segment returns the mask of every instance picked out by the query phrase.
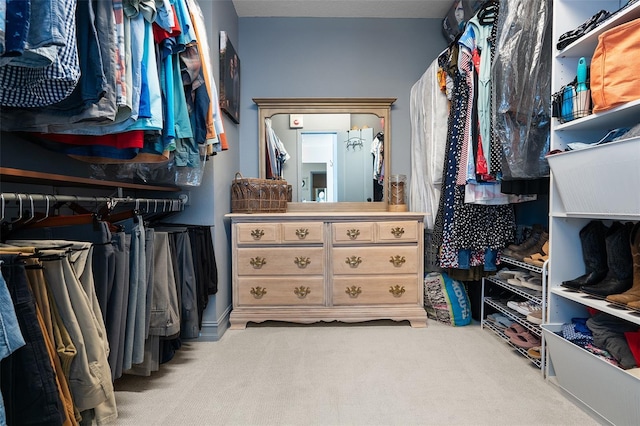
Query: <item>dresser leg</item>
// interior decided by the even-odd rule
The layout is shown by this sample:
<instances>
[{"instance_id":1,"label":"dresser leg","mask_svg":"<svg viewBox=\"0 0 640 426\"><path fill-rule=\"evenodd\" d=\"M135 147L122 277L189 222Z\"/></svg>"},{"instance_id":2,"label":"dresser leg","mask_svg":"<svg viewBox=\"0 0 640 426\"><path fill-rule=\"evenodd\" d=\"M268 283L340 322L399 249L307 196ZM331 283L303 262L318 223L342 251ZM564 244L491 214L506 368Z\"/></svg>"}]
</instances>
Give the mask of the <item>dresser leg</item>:
<instances>
[{"instance_id":1,"label":"dresser leg","mask_svg":"<svg viewBox=\"0 0 640 426\"><path fill-rule=\"evenodd\" d=\"M423 328L427 327L427 321L426 319L422 319L420 320L409 320L410 322L410 326L413 328Z\"/></svg>"},{"instance_id":2,"label":"dresser leg","mask_svg":"<svg viewBox=\"0 0 640 426\"><path fill-rule=\"evenodd\" d=\"M246 329L247 321L236 320L230 319L230 324L229 329L232 330L242 330Z\"/></svg>"}]
</instances>

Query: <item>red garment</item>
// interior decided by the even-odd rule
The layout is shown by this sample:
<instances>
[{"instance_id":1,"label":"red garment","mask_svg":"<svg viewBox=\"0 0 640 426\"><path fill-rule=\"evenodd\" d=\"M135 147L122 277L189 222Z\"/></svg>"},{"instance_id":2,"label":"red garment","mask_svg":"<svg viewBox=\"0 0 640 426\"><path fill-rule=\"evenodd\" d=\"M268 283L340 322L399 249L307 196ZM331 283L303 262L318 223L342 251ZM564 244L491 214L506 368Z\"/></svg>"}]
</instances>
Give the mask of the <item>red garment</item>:
<instances>
[{"instance_id":1,"label":"red garment","mask_svg":"<svg viewBox=\"0 0 640 426\"><path fill-rule=\"evenodd\" d=\"M625 332L624 334L630 349L635 359L638 366L640 366L640 331L634 332Z\"/></svg>"},{"instance_id":2,"label":"red garment","mask_svg":"<svg viewBox=\"0 0 640 426\"><path fill-rule=\"evenodd\" d=\"M119 149L136 148L143 148L144 144L144 130L135 130L121 133L107 134L98 136L88 135L63 134L43 133L31 133L35 136L42 139L72 145L97 145L106 146Z\"/></svg>"},{"instance_id":3,"label":"red garment","mask_svg":"<svg viewBox=\"0 0 640 426\"><path fill-rule=\"evenodd\" d=\"M176 12L174 7L172 5L172 11L174 18L175 26L171 28L171 32L168 32L163 28L154 22L152 25L154 37L155 44L160 44L164 40L170 38L175 37L181 34L181 28L179 27L179 23Z\"/></svg>"}]
</instances>

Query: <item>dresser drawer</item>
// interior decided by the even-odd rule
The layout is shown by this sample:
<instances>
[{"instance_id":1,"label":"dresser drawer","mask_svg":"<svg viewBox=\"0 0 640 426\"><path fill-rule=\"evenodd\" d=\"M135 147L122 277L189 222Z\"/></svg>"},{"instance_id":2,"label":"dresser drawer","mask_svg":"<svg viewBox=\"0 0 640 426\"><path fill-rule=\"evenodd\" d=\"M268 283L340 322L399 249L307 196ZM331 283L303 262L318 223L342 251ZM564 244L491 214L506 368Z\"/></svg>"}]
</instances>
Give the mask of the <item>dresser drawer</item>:
<instances>
[{"instance_id":1,"label":"dresser drawer","mask_svg":"<svg viewBox=\"0 0 640 426\"><path fill-rule=\"evenodd\" d=\"M418 273L418 251L415 246L369 246L365 247L333 247L332 254L333 274L339 274L361 275L368 274L413 274Z\"/></svg>"},{"instance_id":2,"label":"dresser drawer","mask_svg":"<svg viewBox=\"0 0 640 426\"><path fill-rule=\"evenodd\" d=\"M323 277L288 277L284 279L280 277L240 277L238 280L237 295L237 306L252 306L301 305L324 305L324 282Z\"/></svg>"},{"instance_id":3,"label":"dresser drawer","mask_svg":"<svg viewBox=\"0 0 640 426\"><path fill-rule=\"evenodd\" d=\"M271 244L279 242L279 224L273 223L243 223L236 225L237 237L237 242L239 245L246 244Z\"/></svg>"},{"instance_id":4,"label":"dresser drawer","mask_svg":"<svg viewBox=\"0 0 640 426\"><path fill-rule=\"evenodd\" d=\"M419 224L415 221L398 221L396 222L382 222L377 224L378 232L378 242L418 242L419 229L418 228Z\"/></svg>"},{"instance_id":5,"label":"dresser drawer","mask_svg":"<svg viewBox=\"0 0 640 426\"><path fill-rule=\"evenodd\" d=\"M283 235L283 243L322 243L324 240L324 235L323 231L324 229L323 222L292 222L290 223L282 223Z\"/></svg>"},{"instance_id":6,"label":"dresser drawer","mask_svg":"<svg viewBox=\"0 0 640 426\"><path fill-rule=\"evenodd\" d=\"M322 247L271 247L269 248L239 248L237 251L237 271L238 275L313 275L317 274L322 275L324 270L324 251Z\"/></svg>"},{"instance_id":7,"label":"dresser drawer","mask_svg":"<svg viewBox=\"0 0 640 426\"><path fill-rule=\"evenodd\" d=\"M332 225L333 241L335 243L349 243L372 242L374 241L374 231L375 223L371 222L351 222L349 223L335 223Z\"/></svg>"},{"instance_id":8,"label":"dresser drawer","mask_svg":"<svg viewBox=\"0 0 640 426\"><path fill-rule=\"evenodd\" d=\"M333 285L333 305L389 304L415 304L419 302L417 287L417 275L404 275L400 276L388 276L366 277L343 276L334 278Z\"/></svg>"}]
</instances>

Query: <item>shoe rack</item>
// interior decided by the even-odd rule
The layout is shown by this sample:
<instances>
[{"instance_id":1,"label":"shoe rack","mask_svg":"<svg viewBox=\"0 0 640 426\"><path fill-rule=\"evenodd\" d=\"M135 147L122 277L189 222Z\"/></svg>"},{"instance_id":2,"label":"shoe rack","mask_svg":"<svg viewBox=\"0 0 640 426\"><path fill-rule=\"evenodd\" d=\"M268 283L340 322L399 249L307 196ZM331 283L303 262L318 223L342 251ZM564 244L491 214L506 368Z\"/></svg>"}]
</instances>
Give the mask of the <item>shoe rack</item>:
<instances>
[{"instance_id":1,"label":"shoe rack","mask_svg":"<svg viewBox=\"0 0 640 426\"><path fill-rule=\"evenodd\" d=\"M542 326L548 352L547 378L572 396L606 423L617 424L640 424L640 414L637 403L640 399L640 379L624 370L605 361L562 337L560 333L563 323L570 323L573 318L588 318L592 309L607 313L640 327L640 316L637 312L614 305L603 299L563 287L561 282L573 279L585 273L579 231L592 220L602 220L608 225L615 221L638 223L640 217L640 138L632 138L574 151L562 152L548 156L551 172L549 232L548 317ZM577 65L583 56L589 64L602 32L640 17L640 1L619 10L627 2L613 1L554 0L553 7L552 93L576 78ZM562 123L553 118L551 125L551 151L564 151L569 143L578 141L588 143L597 141L613 129L636 125L640 114L640 99L609 110L591 114ZM601 10L607 10L612 14L598 26L560 51L554 45L561 35L578 27Z\"/></svg>"},{"instance_id":2,"label":"shoe rack","mask_svg":"<svg viewBox=\"0 0 640 426\"><path fill-rule=\"evenodd\" d=\"M542 268L510 257L501 256L501 266L513 271L526 272L541 275L542 290L540 291L512 284L496 275L487 276L482 279L481 328L489 330L494 333L510 347L529 360L545 374L546 357L545 352L545 341L542 331L541 326L528 320L525 315L507 306L508 300L523 301L529 301L540 306L542 311L542 323L546 321L546 298L548 259L544 262ZM529 354L528 349L514 344L503 328L498 326L493 322L487 319L486 313L490 311L499 313L523 328L541 341L540 358L533 357Z\"/></svg>"}]
</instances>

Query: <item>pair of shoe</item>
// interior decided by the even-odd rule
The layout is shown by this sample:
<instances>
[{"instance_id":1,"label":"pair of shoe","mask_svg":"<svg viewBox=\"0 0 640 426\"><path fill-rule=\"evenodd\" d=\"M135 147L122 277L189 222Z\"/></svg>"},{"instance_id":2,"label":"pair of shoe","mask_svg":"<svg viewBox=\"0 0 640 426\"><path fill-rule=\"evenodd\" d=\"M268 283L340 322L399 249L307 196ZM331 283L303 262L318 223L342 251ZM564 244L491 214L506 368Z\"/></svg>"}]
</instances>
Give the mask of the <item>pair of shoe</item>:
<instances>
[{"instance_id":1,"label":"pair of shoe","mask_svg":"<svg viewBox=\"0 0 640 426\"><path fill-rule=\"evenodd\" d=\"M521 244L522 245L516 246L511 245L501 251L503 255L523 262L525 258L529 258L536 254L547 255L547 253L543 253L542 249L549 240L549 236L548 232L544 230L538 231L534 230L530 237ZM546 249L548 253L548 243Z\"/></svg>"},{"instance_id":2,"label":"pair of shoe","mask_svg":"<svg viewBox=\"0 0 640 426\"><path fill-rule=\"evenodd\" d=\"M640 270L635 272L633 253L640 253L640 238L638 230L640 225L636 223L615 221L608 227L600 220L593 220L581 229L579 233L586 273L576 278L562 282L562 286L572 289L579 290L590 295L603 299L609 296L620 295L632 289L636 281L640 282ZM609 301L620 303L624 300L616 300L612 297ZM635 275L639 276L637 280L633 279Z\"/></svg>"},{"instance_id":3,"label":"pair of shoe","mask_svg":"<svg viewBox=\"0 0 640 426\"><path fill-rule=\"evenodd\" d=\"M526 316L532 313L537 311L541 311L541 306L533 301L522 301L524 302L509 301L506 306L520 313L521 314Z\"/></svg>"},{"instance_id":4,"label":"pair of shoe","mask_svg":"<svg viewBox=\"0 0 640 426\"><path fill-rule=\"evenodd\" d=\"M523 271L515 274L513 278L506 279L508 283L515 286L527 288L538 291L542 291L542 277L538 274L525 272Z\"/></svg>"},{"instance_id":5,"label":"pair of shoe","mask_svg":"<svg viewBox=\"0 0 640 426\"><path fill-rule=\"evenodd\" d=\"M486 318L486 321L491 323L498 328L503 330L513 325L513 321L505 316L498 313L488 314Z\"/></svg>"},{"instance_id":6,"label":"pair of shoe","mask_svg":"<svg viewBox=\"0 0 640 426\"><path fill-rule=\"evenodd\" d=\"M539 346L541 345L541 340L536 336L519 324L515 323L512 326L507 328L504 332L507 337L509 337L510 342L519 347L527 349Z\"/></svg>"},{"instance_id":7,"label":"pair of shoe","mask_svg":"<svg viewBox=\"0 0 640 426\"><path fill-rule=\"evenodd\" d=\"M526 316L526 319L530 322L537 325L541 325L542 323L542 310L540 309L541 310L536 310L532 312Z\"/></svg>"},{"instance_id":8,"label":"pair of shoe","mask_svg":"<svg viewBox=\"0 0 640 426\"><path fill-rule=\"evenodd\" d=\"M520 244L511 244L502 250L502 255L509 257L515 258L518 253L531 249L537 242L542 234L546 231L542 224L536 224L532 226L529 236Z\"/></svg>"},{"instance_id":9,"label":"pair of shoe","mask_svg":"<svg viewBox=\"0 0 640 426\"><path fill-rule=\"evenodd\" d=\"M543 267L544 262L549 259L549 241L546 241L543 245L540 253L534 253L527 257L523 259L524 262L538 267Z\"/></svg>"},{"instance_id":10,"label":"pair of shoe","mask_svg":"<svg viewBox=\"0 0 640 426\"><path fill-rule=\"evenodd\" d=\"M527 354L532 358L537 359L541 359L541 347L539 346L534 346L536 347L532 347L527 350Z\"/></svg>"},{"instance_id":11,"label":"pair of shoe","mask_svg":"<svg viewBox=\"0 0 640 426\"><path fill-rule=\"evenodd\" d=\"M580 38L598 26L602 22L610 16L609 12L605 10L601 10L594 15L578 27L561 35L558 40L557 45L557 50L562 50L567 46Z\"/></svg>"}]
</instances>

